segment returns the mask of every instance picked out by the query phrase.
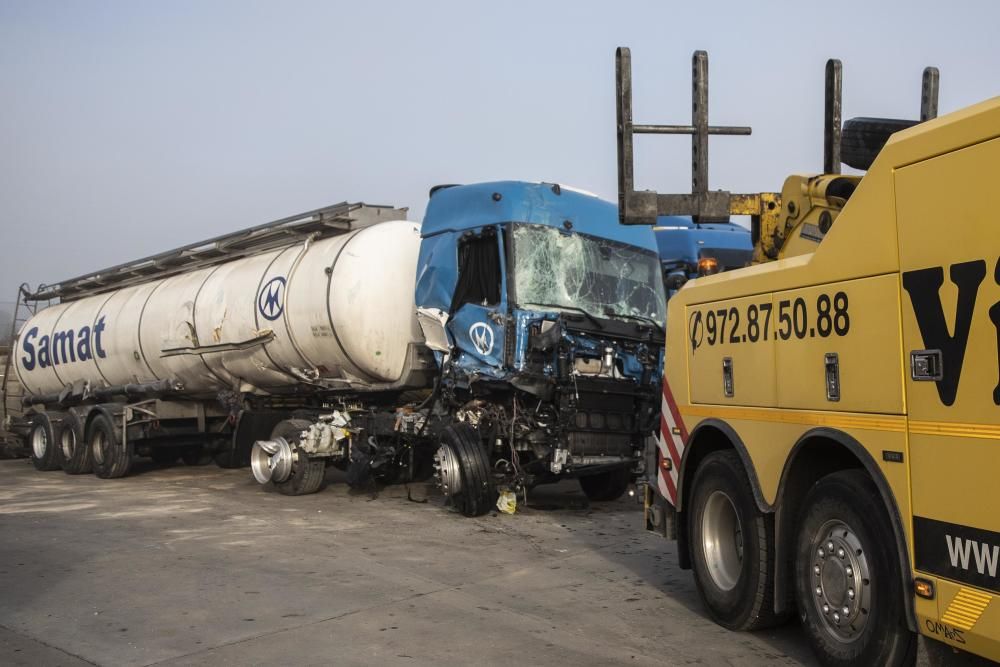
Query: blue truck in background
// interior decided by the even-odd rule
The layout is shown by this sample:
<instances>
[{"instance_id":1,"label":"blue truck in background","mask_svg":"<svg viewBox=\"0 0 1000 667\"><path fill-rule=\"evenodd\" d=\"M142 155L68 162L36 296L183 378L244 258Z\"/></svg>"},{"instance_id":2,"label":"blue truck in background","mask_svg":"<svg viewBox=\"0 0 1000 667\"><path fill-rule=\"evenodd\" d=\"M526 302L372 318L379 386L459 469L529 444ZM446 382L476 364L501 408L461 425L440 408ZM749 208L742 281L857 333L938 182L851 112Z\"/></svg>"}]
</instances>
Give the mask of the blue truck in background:
<instances>
[{"instance_id":1,"label":"blue truck in background","mask_svg":"<svg viewBox=\"0 0 1000 667\"><path fill-rule=\"evenodd\" d=\"M689 280L696 277L743 267L749 264L753 249L750 230L732 222L706 222L696 223L690 216L658 216L654 231L668 298Z\"/></svg>"}]
</instances>

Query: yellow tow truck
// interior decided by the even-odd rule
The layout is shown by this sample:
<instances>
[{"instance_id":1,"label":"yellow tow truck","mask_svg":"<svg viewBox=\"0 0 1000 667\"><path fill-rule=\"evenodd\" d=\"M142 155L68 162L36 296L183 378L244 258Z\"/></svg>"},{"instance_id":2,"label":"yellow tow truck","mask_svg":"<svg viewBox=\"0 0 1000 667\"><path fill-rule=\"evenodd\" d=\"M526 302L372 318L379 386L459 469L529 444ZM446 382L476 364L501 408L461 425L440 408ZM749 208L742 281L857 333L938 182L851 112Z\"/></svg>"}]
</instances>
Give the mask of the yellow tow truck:
<instances>
[{"instance_id":1,"label":"yellow tow truck","mask_svg":"<svg viewBox=\"0 0 1000 667\"><path fill-rule=\"evenodd\" d=\"M710 134L749 134L749 129L708 126L707 55L695 52L692 125L640 125L632 121L630 54L618 49L619 205L623 224L651 224L657 215L688 214L711 220L734 214L751 214L755 249L753 266L688 282L668 303L661 433L648 449L645 500L646 527L678 542L681 567L693 569L698 591L713 620L736 631L772 626L797 613L817 657L827 665L912 665L919 634L934 654L969 660L952 649L1000 661L1000 325L1000 216L996 202L1000 179L1000 97L936 118L938 75L934 68L925 69L920 122L864 118L841 122L839 61L827 63L824 174L788 177L780 193L733 194L707 188L707 147ZM632 164L633 134L692 134L694 176L690 195L634 190ZM840 174L841 162L866 171L862 176Z\"/></svg>"}]
</instances>

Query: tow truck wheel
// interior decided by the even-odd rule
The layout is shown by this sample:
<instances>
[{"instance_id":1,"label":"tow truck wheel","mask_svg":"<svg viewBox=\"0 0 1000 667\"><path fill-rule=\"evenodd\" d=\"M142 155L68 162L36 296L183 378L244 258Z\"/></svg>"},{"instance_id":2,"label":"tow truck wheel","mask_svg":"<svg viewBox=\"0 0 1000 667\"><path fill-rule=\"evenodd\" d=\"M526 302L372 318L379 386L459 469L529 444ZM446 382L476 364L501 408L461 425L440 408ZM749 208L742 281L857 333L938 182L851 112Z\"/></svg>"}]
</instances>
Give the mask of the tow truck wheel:
<instances>
[{"instance_id":1,"label":"tow truck wheel","mask_svg":"<svg viewBox=\"0 0 1000 667\"><path fill-rule=\"evenodd\" d=\"M721 625L732 630L754 630L778 624L785 618L774 613L774 542L773 517L758 510L748 478L738 454L733 450L710 453L695 472L689 517L690 550L698 591L712 618Z\"/></svg>"},{"instance_id":2,"label":"tow truck wheel","mask_svg":"<svg viewBox=\"0 0 1000 667\"><path fill-rule=\"evenodd\" d=\"M109 417L102 413L94 417L89 426L87 441L90 448L93 461L93 470L97 477L106 479L123 477L127 474L131 466L133 456L133 447L131 443L122 441L122 437Z\"/></svg>"},{"instance_id":3,"label":"tow truck wheel","mask_svg":"<svg viewBox=\"0 0 1000 667\"><path fill-rule=\"evenodd\" d=\"M799 612L814 652L824 665L841 666L864 664L894 666L915 664L917 638L906 626L899 562L892 538L893 530L876 486L862 470L847 470L831 474L819 480L807 494L800 514L795 563L796 593Z\"/></svg>"},{"instance_id":4,"label":"tow truck wheel","mask_svg":"<svg viewBox=\"0 0 1000 667\"><path fill-rule=\"evenodd\" d=\"M439 448L435 456L435 474L438 485L444 495L450 497L454 505L464 516L473 517L485 515L496 505L497 494L487 454L475 429L466 423L457 423L447 427L442 431Z\"/></svg>"},{"instance_id":5,"label":"tow truck wheel","mask_svg":"<svg viewBox=\"0 0 1000 667\"><path fill-rule=\"evenodd\" d=\"M579 477L579 483L588 500L596 502L614 501L621 497L626 492L631 481L631 471L627 468L619 468L605 472Z\"/></svg>"},{"instance_id":6,"label":"tow truck wheel","mask_svg":"<svg viewBox=\"0 0 1000 667\"><path fill-rule=\"evenodd\" d=\"M37 470L42 471L58 470L61 466L61 453L55 432L62 429L44 414L37 414L32 419L32 425L29 433L30 455L32 463Z\"/></svg>"},{"instance_id":7,"label":"tow truck wheel","mask_svg":"<svg viewBox=\"0 0 1000 667\"><path fill-rule=\"evenodd\" d=\"M72 413L67 413L62 422L59 438L61 453L61 467L68 474L84 474L92 472L92 460L91 449L87 446L79 419Z\"/></svg>"}]
</instances>

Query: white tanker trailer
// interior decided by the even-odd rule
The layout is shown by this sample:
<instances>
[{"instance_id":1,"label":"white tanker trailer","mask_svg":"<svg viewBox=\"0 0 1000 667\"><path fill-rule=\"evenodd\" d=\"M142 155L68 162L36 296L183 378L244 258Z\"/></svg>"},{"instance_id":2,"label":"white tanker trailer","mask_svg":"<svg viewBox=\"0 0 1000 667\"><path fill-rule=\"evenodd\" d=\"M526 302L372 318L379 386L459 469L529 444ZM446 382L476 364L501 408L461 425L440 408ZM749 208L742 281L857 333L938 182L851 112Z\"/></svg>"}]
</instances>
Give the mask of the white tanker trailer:
<instances>
[{"instance_id":1,"label":"white tanker trailer","mask_svg":"<svg viewBox=\"0 0 1000 667\"><path fill-rule=\"evenodd\" d=\"M37 469L124 477L136 456L195 464L213 459L224 468L251 465L256 479L292 496L319 490L327 465L345 469L352 484L433 478L462 513L476 516L492 508L499 490L519 491L568 476L579 478L586 494L594 500L617 498L642 468L640 452L658 417L664 299L652 232L619 226L614 205L558 185L505 182L434 189L423 226L405 220L405 209L342 203L25 293L25 303L60 302L39 310L21 327L10 355L23 390L28 420L11 426L24 434Z\"/></svg>"}]
</instances>

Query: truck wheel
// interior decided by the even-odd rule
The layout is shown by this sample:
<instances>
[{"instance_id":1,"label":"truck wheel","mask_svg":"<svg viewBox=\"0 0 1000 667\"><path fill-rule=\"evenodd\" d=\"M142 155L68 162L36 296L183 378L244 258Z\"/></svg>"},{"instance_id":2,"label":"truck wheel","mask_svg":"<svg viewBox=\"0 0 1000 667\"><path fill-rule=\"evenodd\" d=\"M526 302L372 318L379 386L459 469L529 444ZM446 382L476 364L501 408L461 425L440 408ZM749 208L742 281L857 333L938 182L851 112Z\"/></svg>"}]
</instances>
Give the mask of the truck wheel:
<instances>
[{"instance_id":1,"label":"truck wheel","mask_svg":"<svg viewBox=\"0 0 1000 667\"><path fill-rule=\"evenodd\" d=\"M30 458L35 468L40 471L49 471L61 469L61 454L56 431L62 431L58 424L54 424L46 414L38 414L32 417L32 425L29 432Z\"/></svg>"},{"instance_id":2,"label":"truck wheel","mask_svg":"<svg viewBox=\"0 0 1000 667\"><path fill-rule=\"evenodd\" d=\"M61 431L59 438L61 453L61 467L68 474L84 474L92 472L92 460L91 449L87 446L79 419L72 413L67 413L61 424Z\"/></svg>"},{"instance_id":3,"label":"truck wheel","mask_svg":"<svg viewBox=\"0 0 1000 667\"><path fill-rule=\"evenodd\" d=\"M609 471L580 477L579 482L584 493L590 501L598 502L613 501L618 499L626 492L631 481L631 471L627 468L620 468Z\"/></svg>"},{"instance_id":4,"label":"truck wheel","mask_svg":"<svg viewBox=\"0 0 1000 667\"><path fill-rule=\"evenodd\" d=\"M309 460L305 453L298 449L298 445L302 431L310 427L310 421L299 419L291 419L280 421L271 433L272 439L282 437L291 445L292 451L291 469L288 478L279 482L273 482L275 487L281 494L290 496L305 495L317 492L323 483L325 472L325 460Z\"/></svg>"},{"instance_id":5,"label":"truck wheel","mask_svg":"<svg viewBox=\"0 0 1000 667\"><path fill-rule=\"evenodd\" d=\"M775 552L773 516L763 514L758 510L749 481L739 456L734 450L710 453L697 469L694 477L689 519L690 548L697 589L712 618L721 625L732 630L753 630L775 625L785 619L774 612L774 556Z\"/></svg>"},{"instance_id":6,"label":"truck wheel","mask_svg":"<svg viewBox=\"0 0 1000 667\"><path fill-rule=\"evenodd\" d=\"M94 472L97 477L105 479L118 478L125 476L129 471L132 461L133 447L131 443L121 441L121 437L110 418L102 413L94 417L89 426L87 441L91 450Z\"/></svg>"},{"instance_id":7,"label":"truck wheel","mask_svg":"<svg viewBox=\"0 0 1000 667\"><path fill-rule=\"evenodd\" d=\"M795 588L799 612L814 652L823 664L841 666L864 664L892 666L914 664L918 639L906 626L899 562L892 537L893 530L876 486L862 470L845 470L819 479L806 496L799 519L795 567Z\"/></svg>"},{"instance_id":8,"label":"truck wheel","mask_svg":"<svg viewBox=\"0 0 1000 667\"><path fill-rule=\"evenodd\" d=\"M489 456L483 447L477 432L473 427L464 423L457 423L447 427L442 431L439 449L435 457L439 485L443 493L451 498L455 507L465 516L472 517L485 515L496 505L497 495L490 467Z\"/></svg>"}]
</instances>

